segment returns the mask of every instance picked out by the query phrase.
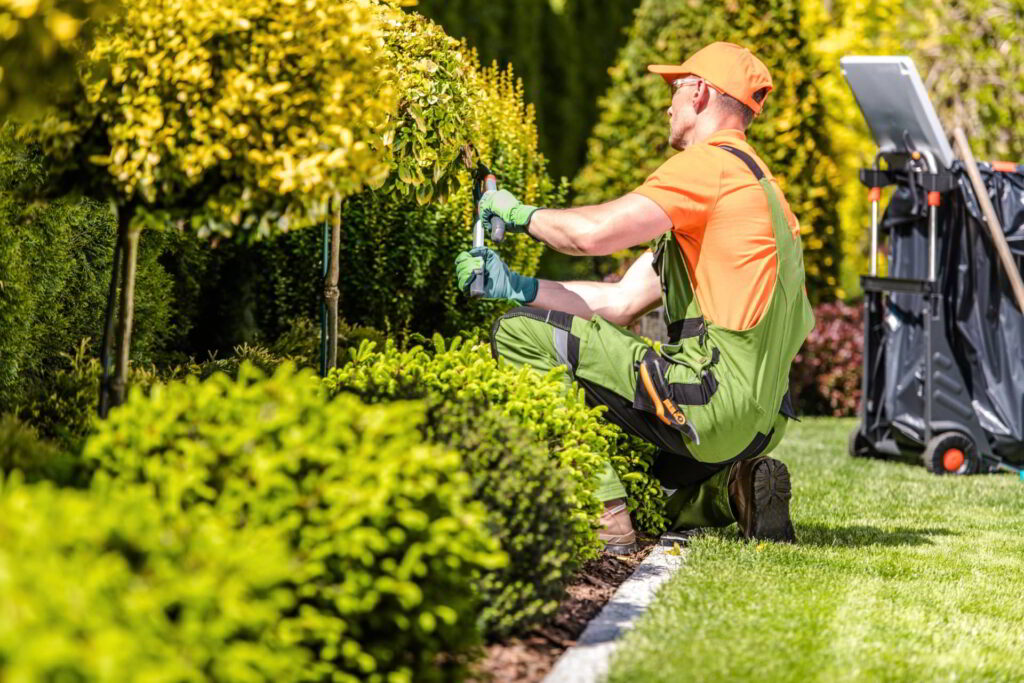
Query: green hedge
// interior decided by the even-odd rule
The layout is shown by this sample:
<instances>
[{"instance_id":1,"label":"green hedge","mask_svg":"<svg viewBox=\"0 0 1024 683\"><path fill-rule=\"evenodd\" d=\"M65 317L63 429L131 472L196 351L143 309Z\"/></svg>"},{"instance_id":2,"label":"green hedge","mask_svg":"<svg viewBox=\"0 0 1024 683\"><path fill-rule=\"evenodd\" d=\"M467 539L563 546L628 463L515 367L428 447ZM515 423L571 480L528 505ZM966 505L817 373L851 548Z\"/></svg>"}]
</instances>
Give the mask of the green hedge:
<instances>
[{"instance_id":1,"label":"green hedge","mask_svg":"<svg viewBox=\"0 0 1024 683\"><path fill-rule=\"evenodd\" d=\"M99 484L89 493L40 485L24 485L19 477L0 478L0 679L7 681L242 680L294 680L305 664L306 652L287 642L279 618L295 609L295 593L288 588L299 568L277 532L270 529L237 529L214 516L179 515L167 520L146 488L118 490Z\"/></svg>"},{"instance_id":2,"label":"green hedge","mask_svg":"<svg viewBox=\"0 0 1024 683\"><path fill-rule=\"evenodd\" d=\"M816 84L821 67L810 49L810 38L805 34L799 0L771 0L759 3L694 0L685 4L666 0L643 0L626 43L612 69L612 84L600 101L600 119L588 144L588 163L574 181L578 202L589 204L609 200L634 189L673 152L667 142L668 126L665 111L671 96L661 77L647 73L646 66L652 63L681 63L686 57L716 39L748 45L772 72L775 89L768 97L764 111L747 132L751 142L779 180L792 209L801 222L809 293L814 301L833 298L838 284L840 249L836 208L838 175L825 125L825 107Z\"/></svg>"},{"instance_id":3,"label":"green hedge","mask_svg":"<svg viewBox=\"0 0 1024 683\"><path fill-rule=\"evenodd\" d=\"M329 402L314 373L284 365L269 379L250 365L243 365L236 381L220 373L203 382L192 379L152 387L147 397L136 389L86 443L85 457L126 487L140 481L150 483L167 514L209 506L216 516L235 525L276 528L285 533L296 564L293 572L298 608L281 618L280 630L312 655L301 675L302 680L447 680L457 675L467 650L476 641L474 581L481 572L500 567L505 560L484 525L485 510L467 500L471 486L455 452L422 443L423 406L413 402L368 407L349 395Z\"/></svg>"},{"instance_id":4,"label":"green hedge","mask_svg":"<svg viewBox=\"0 0 1024 683\"><path fill-rule=\"evenodd\" d=\"M444 201L421 206L413 195L404 198L398 193L369 191L345 200L342 223L340 316L353 325L372 327L398 336L413 332L429 335L436 331L449 335L473 328L485 328L491 318L507 306L498 302L471 301L454 287L454 256L472 245L473 204L469 175L460 167L449 187L459 187ZM285 234L253 247L229 247L206 286L208 318L222 321L224 332L210 344L224 349L243 341L272 340L283 331L281 322L298 317L316 320L323 293L321 230L315 229ZM527 202L548 206L564 204L566 187L554 185L546 171L546 160L536 150L537 129L531 112L524 103L522 85L512 73L492 68L480 69L471 55L464 54L469 68L467 86L474 95L474 127L467 136L498 176L500 184ZM529 274L536 271L543 245L521 236L511 236L497 249L510 267Z\"/></svg>"}]
</instances>

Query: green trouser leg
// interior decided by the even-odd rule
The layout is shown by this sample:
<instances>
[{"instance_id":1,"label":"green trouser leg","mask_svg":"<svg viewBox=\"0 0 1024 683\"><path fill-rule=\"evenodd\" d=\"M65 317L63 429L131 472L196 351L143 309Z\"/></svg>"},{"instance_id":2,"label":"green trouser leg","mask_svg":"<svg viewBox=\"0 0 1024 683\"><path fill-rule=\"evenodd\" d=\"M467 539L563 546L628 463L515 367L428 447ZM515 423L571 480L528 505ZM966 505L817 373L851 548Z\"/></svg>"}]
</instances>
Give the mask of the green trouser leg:
<instances>
[{"instance_id":1,"label":"green trouser leg","mask_svg":"<svg viewBox=\"0 0 1024 683\"><path fill-rule=\"evenodd\" d=\"M731 467L727 466L707 479L678 489L666 500L666 516L669 521L669 528L676 531L707 527L717 527L726 526L737 520L731 505L728 489L729 474ZM765 457L779 445L787 429L788 420L780 414L774 423L772 439L758 458Z\"/></svg>"},{"instance_id":2,"label":"green trouser leg","mask_svg":"<svg viewBox=\"0 0 1024 683\"><path fill-rule=\"evenodd\" d=\"M729 467L726 467L706 480L677 489L666 501L665 510L670 529L677 531L706 527L718 527L727 526L736 520L729 501L728 484Z\"/></svg>"},{"instance_id":3,"label":"green trouser leg","mask_svg":"<svg viewBox=\"0 0 1024 683\"><path fill-rule=\"evenodd\" d=\"M492 351L506 361L516 365L528 365L544 373L560 365L571 366L565 356L564 342L566 338L565 330L538 319L525 316L509 317L505 316L496 323L492 335ZM606 461L602 470L597 476L596 497L602 502L626 497L626 492L610 462ZM572 376L566 373L567 391L572 385Z\"/></svg>"}]
</instances>

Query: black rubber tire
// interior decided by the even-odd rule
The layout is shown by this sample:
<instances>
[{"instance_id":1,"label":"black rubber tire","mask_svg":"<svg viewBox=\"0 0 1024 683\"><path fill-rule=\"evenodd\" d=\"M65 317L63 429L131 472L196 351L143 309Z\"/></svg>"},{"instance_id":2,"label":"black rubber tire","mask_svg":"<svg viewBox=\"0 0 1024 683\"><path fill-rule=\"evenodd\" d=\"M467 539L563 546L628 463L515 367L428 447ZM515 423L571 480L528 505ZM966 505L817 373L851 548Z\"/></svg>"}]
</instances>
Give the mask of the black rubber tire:
<instances>
[{"instance_id":1,"label":"black rubber tire","mask_svg":"<svg viewBox=\"0 0 1024 683\"><path fill-rule=\"evenodd\" d=\"M921 455L922 464L933 474L944 475L966 475L978 473L980 467L980 461L973 441L965 435L959 432L945 432L935 436L929 441ZM954 470L947 469L944 457L950 449L958 449L964 453L963 465Z\"/></svg>"},{"instance_id":2,"label":"black rubber tire","mask_svg":"<svg viewBox=\"0 0 1024 683\"><path fill-rule=\"evenodd\" d=\"M867 439L861 432L860 423L850 432L848 439L848 453L851 457L860 458L867 458L874 457L874 452Z\"/></svg>"}]
</instances>

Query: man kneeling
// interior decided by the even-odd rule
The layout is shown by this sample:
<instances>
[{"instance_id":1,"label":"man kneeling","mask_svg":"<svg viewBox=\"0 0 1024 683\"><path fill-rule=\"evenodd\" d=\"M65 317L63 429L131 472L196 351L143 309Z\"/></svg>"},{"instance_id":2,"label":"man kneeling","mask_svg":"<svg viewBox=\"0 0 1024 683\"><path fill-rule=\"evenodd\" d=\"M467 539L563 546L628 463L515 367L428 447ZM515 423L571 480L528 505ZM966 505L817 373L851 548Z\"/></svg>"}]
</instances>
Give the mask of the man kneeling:
<instances>
[{"instance_id":1,"label":"man kneeling","mask_svg":"<svg viewBox=\"0 0 1024 683\"><path fill-rule=\"evenodd\" d=\"M487 192L480 201L482 219L500 215L510 232L525 232L566 255L604 255L651 241L654 246L640 257L617 283L545 281L511 272L494 251L483 247L459 254L456 263L460 287L467 289L474 269L484 268L486 296L524 303L495 321L491 349L506 360L544 370L564 364L584 390L589 405L607 405L606 419L660 447L653 471L668 492L667 513L675 530L738 523L745 538L795 541L789 514L790 482L786 465L766 456L782 440L791 411L787 394L789 366L814 322L806 294L799 225L772 174L745 139L745 131L773 86L767 68L748 50L729 43L713 43L680 65L651 65L648 70L661 75L673 89L668 113L670 146L679 151L630 194L600 205L558 210L525 206L507 191ZM635 539L625 503L625 490L608 462L597 491L605 506L601 536L608 552L632 552ZM652 345L623 327L660 303L665 309L670 342Z\"/></svg>"}]
</instances>

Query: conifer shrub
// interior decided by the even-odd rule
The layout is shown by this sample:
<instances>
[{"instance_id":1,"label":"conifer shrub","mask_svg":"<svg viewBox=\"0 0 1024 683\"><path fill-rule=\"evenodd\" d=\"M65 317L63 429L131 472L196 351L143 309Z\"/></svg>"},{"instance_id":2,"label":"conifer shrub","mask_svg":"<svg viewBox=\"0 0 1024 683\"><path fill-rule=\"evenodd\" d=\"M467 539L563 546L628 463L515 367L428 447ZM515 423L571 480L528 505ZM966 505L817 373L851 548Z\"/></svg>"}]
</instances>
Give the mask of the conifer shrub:
<instances>
[{"instance_id":1,"label":"conifer shrub","mask_svg":"<svg viewBox=\"0 0 1024 683\"><path fill-rule=\"evenodd\" d=\"M60 186L48 169L48 161L36 150L14 142L6 125L0 134L0 336L0 410L12 410L25 399L26 393L47 386L54 371L66 364L61 355L74 352L86 336L93 341L93 348L98 348L109 283L116 229L109 205L85 197L63 196L49 197ZM148 232L141 241L138 268L139 295L135 313L140 332L135 336L132 359L137 363L154 360L185 338L191 322L187 312L196 295L188 292L173 263L183 259L200 259L197 244L177 232Z\"/></svg>"},{"instance_id":2,"label":"conifer shrub","mask_svg":"<svg viewBox=\"0 0 1024 683\"><path fill-rule=\"evenodd\" d=\"M219 373L202 382L194 378L153 386L147 395L135 389L125 405L115 410L86 444L85 457L121 486L148 482L164 511L171 516L201 508L235 526L279 529L285 536L295 563L292 575L297 607L281 616L279 628L287 642L303 646L311 658L298 677L302 680L449 680L456 677L468 649L476 640L474 583L480 573L500 567L506 561L485 526L485 510L468 499L471 485L454 452L422 442L423 405L411 401L370 407L349 395L330 401L315 374L284 364L270 378L246 363L235 380Z\"/></svg>"},{"instance_id":3,"label":"conifer shrub","mask_svg":"<svg viewBox=\"0 0 1024 683\"><path fill-rule=\"evenodd\" d=\"M299 565L276 530L268 528L239 528L215 515L181 514L167 519L146 487L117 489L98 483L88 492L25 484L20 476L0 477L0 679L16 681L226 680L295 680L309 654L290 642L278 624L282 614L293 613L297 596L290 586Z\"/></svg>"},{"instance_id":4,"label":"conifer shrub","mask_svg":"<svg viewBox=\"0 0 1024 683\"><path fill-rule=\"evenodd\" d=\"M695 0L683 4L669 0L644 0L637 11L627 42L611 70L612 84L599 102L600 117L588 144L587 163L574 181L577 203L592 204L618 197L641 185L649 174L675 152L668 145L668 123L664 112L670 103L670 92L661 77L647 72L646 66L654 63L677 64L712 41L721 40L748 46L766 65L773 76L774 90L768 95L764 110L747 131L748 138L776 177L802 227L808 291L813 300L832 300L837 286L840 251L836 208L838 175L825 126L825 105L816 84L822 68L810 48L812 36L804 28L800 3L795 0L772 0L760 3Z\"/></svg>"}]
</instances>

